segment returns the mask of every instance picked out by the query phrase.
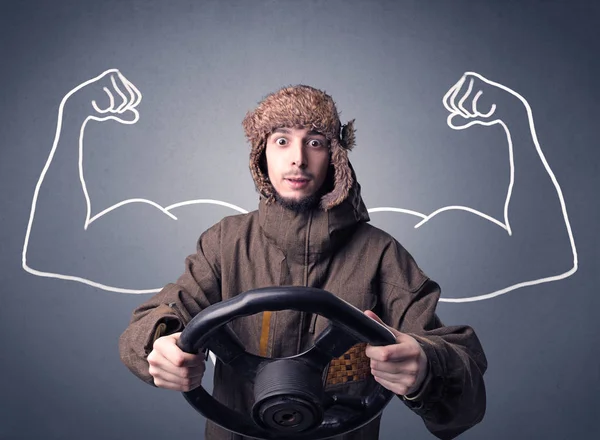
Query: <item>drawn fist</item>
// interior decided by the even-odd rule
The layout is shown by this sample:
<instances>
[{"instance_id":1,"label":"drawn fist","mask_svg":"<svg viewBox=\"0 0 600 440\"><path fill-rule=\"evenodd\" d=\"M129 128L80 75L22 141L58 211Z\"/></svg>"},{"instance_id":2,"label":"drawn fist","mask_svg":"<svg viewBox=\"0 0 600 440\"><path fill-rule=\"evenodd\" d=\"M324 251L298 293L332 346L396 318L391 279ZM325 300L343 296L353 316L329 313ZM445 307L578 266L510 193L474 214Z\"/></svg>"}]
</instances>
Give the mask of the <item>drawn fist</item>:
<instances>
[{"instance_id":1,"label":"drawn fist","mask_svg":"<svg viewBox=\"0 0 600 440\"><path fill-rule=\"evenodd\" d=\"M456 130L462 130L476 124L489 126L500 122L504 119L503 115L498 114L495 100L502 99L509 94L523 101L524 99L515 92L507 87L489 80L477 73L473 72L466 72L457 83L453 85L443 97L443 104L450 113L447 119L447 124L452 128ZM488 103L482 105L481 100L482 96Z\"/></svg>"},{"instance_id":2,"label":"drawn fist","mask_svg":"<svg viewBox=\"0 0 600 440\"><path fill-rule=\"evenodd\" d=\"M142 96L139 90L117 69L109 69L98 76L87 81L81 84L69 93L66 98L75 93L88 105L92 104L87 118L99 121L113 120L125 124L133 124L137 122L139 118L139 113L136 108L141 101Z\"/></svg>"}]
</instances>

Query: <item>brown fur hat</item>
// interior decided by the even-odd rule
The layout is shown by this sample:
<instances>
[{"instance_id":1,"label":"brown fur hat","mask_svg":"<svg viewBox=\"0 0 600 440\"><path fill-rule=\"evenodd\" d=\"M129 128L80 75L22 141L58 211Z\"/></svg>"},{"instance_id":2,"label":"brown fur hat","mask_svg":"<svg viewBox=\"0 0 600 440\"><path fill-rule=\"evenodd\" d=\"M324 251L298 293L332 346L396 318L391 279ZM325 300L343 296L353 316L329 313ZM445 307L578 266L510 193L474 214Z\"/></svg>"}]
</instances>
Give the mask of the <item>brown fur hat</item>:
<instances>
[{"instance_id":1,"label":"brown fur hat","mask_svg":"<svg viewBox=\"0 0 600 440\"><path fill-rule=\"evenodd\" d=\"M333 98L322 91L306 85L298 85L283 88L265 97L253 111L248 112L242 123L247 138L251 145L250 160L250 168L257 190L270 203L274 201L274 189L267 176L261 167L261 161L265 151L267 137L276 129L287 127L291 128L302 127L320 132L329 140L331 163L334 169L333 180L333 189L322 197L320 204L322 209L327 210L336 206L346 199L354 181L353 175L348 159L348 152L355 146L354 119L342 127Z\"/></svg>"}]
</instances>

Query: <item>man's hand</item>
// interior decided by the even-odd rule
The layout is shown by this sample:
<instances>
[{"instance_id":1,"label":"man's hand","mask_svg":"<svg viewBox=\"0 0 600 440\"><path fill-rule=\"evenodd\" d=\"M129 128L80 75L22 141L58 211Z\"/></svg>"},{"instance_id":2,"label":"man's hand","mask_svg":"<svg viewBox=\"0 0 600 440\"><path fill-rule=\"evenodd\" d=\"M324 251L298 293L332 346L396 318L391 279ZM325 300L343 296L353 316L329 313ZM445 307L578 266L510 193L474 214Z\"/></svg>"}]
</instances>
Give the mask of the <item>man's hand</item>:
<instances>
[{"instance_id":1,"label":"man's hand","mask_svg":"<svg viewBox=\"0 0 600 440\"><path fill-rule=\"evenodd\" d=\"M385 346L375 346L367 345L366 354L370 359L371 373L377 382L387 389L399 395L406 395L411 394L418 390L426 377L428 370L428 361L425 353L418 342L412 337L386 325L394 334L396 338L396 343ZM383 321L374 313L370 311L364 311L366 315L384 325Z\"/></svg>"},{"instance_id":2,"label":"man's hand","mask_svg":"<svg viewBox=\"0 0 600 440\"><path fill-rule=\"evenodd\" d=\"M203 354L192 354L183 352L176 344L181 334L180 332L157 338L153 345L153 349L147 358L149 365L149 372L154 379L154 383L157 387L184 392L189 391L201 385L202 378L205 371L205 362Z\"/></svg>"}]
</instances>

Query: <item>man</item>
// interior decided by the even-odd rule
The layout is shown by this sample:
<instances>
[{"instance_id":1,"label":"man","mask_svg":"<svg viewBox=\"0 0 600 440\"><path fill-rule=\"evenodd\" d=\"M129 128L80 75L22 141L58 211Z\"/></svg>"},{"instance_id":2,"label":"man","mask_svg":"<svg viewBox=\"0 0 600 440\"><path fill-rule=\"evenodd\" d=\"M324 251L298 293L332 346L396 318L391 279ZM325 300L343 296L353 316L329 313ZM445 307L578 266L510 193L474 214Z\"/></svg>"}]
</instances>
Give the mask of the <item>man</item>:
<instances>
[{"instance_id":1,"label":"man","mask_svg":"<svg viewBox=\"0 0 600 440\"><path fill-rule=\"evenodd\" d=\"M202 356L182 352L175 344L182 329L191 318L209 305L254 288L290 285L316 287L332 292L393 329L397 343L383 347L356 346L355 376L340 378L328 373L326 386L360 387L370 372L381 385L397 394L411 409L422 417L428 429L439 438L452 438L480 421L485 413L485 391L483 377L487 363L478 339L470 327L444 327L434 313L440 293L439 286L423 273L406 250L389 235L367 223L369 219L348 154L355 144L353 120L342 127L333 98L319 90L303 85L282 89L266 97L242 122L251 147L250 169L260 196L259 210L247 214L227 217L202 234L197 243L197 252L186 259L186 271L180 278L134 311L132 321L120 339L120 353L125 364L142 380L159 387L185 392L200 385L205 368ZM313 340L327 325L325 318L287 310L238 318L230 324L248 351L268 357L284 357L299 353L312 345ZM252 387L218 362L215 368L214 397L235 410L248 413L252 403ZM365 426L345 435L343 439L374 439L378 437L380 417ZM206 439L241 439L241 437L207 421Z\"/></svg>"}]
</instances>

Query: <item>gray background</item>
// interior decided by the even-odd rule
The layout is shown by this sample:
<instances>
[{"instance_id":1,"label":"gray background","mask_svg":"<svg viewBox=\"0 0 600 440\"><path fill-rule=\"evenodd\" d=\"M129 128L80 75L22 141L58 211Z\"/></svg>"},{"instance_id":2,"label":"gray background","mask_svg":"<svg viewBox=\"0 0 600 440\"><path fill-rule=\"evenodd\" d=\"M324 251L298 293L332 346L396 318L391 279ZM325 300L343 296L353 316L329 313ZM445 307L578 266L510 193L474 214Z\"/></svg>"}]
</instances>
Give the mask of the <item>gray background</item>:
<instances>
[{"instance_id":1,"label":"gray background","mask_svg":"<svg viewBox=\"0 0 600 440\"><path fill-rule=\"evenodd\" d=\"M520 93L531 105L541 147L563 191L579 257L579 271L565 280L519 289L485 301L439 304L439 314L446 324L465 323L474 326L488 354L488 411L482 423L460 437L467 439L595 438L598 434L600 372L598 309L598 100L600 7L594 1L223 1L1 1L0 10L0 329L3 336L0 354L0 439L118 439L203 438L204 420L176 393L149 387L130 374L118 359L117 341L134 307L148 297L110 292L76 282L37 277L22 270L21 254L35 186L53 144L60 100L78 84L116 67L143 93L139 122L133 126L109 122L88 124L84 153L85 175L95 214L123 199L143 197L164 205L190 199L213 198L255 210L257 199L247 167L248 148L239 122L263 95L287 84L306 83L327 90L336 100L344 121L356 117L357 147L351 155L368 207L395 206L427 213L445 205L467 205L501 219L509 171L506 140L498 126L455 131L448 128L441 98L465 71L475 71ZM101 91L91 88L66 106L61 144L39 197L27 261L34 267L139 289L157 287L178 277L199 233L232 210L205 205L179 209L176 223L150 209L125 208L83 230L85 207L77 172L77 124L90 112L89 99L102 99ZM516 182L511 208L514 236L470 214L441 216L415 231L413 217L390 213L372 214L372 223L389 231L411 251L425 271L442 284L445 299L483 293L525 280L565 272L572 262L557 197L529 143L525 113L506 94L490 92L482 97L481 104L495 102L514 128ZM383 415L382 439L432 439L418 418L394 400Z\"/></svg>"}]
</instances>

